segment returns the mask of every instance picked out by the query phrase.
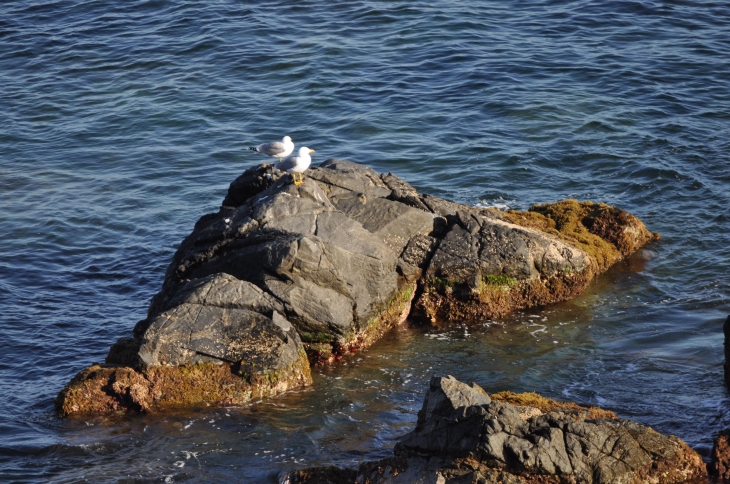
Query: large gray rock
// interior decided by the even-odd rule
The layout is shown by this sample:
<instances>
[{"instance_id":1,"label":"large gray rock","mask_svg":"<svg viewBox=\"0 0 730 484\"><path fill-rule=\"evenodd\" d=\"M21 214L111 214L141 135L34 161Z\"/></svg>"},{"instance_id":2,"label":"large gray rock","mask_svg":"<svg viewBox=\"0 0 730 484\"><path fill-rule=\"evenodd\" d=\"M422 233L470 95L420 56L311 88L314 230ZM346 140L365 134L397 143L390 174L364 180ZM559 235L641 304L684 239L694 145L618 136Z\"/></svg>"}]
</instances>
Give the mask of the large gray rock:
<instances>
[{"instance_id":1,"label":"large gray rock","mask_svg":"<svg viewBox=\"0 0 730 484\"><path fill-rule=\"evenodd\" d=\"M638 219L611 207L573 201L539 207L539 213L519 214L469 207L420 193L393 174L379 174L367 166L341 160L329 160L306 171L304 184L294 185L290 177L267 165L250 168L232 182L219 212L202 216L174 254L160 292L153 297L146 319L136 324L132 338L122 338L110 349L106 364L133 368L119 373L136 391L147 385L148 394L174 405L197 401L198 395L172 397L175 378L190 371L169 369L195 367L200 374L189 381L191 393L201 382L210 386L201 396L218 402L243 401L255 394L267 395L312 382L307 362L336 361L342 354L367 347L408 316L413 300L416 315L435 323L441 320L471 321L502 316L515 309L561 301L580 293L596 273L652 238ZM478 429L471 424L463 424L466 433L429 441L428 432L420 434L421 446L469 449ZM64 414L76 408L99 408L86 398L94 372L90 371L64 394L75 395L73 404L64 397L59 405ZM524 442L511 440L508 448L525 455ZM472 391L459 408L477 409ZM127 405L123 390L107 408ZM246 384L230 379L233 375L250 375ZM524 465L536 466L547 458L539 455ZM563 470L565 462L554 456L554 465ZM433 412L451 400L441 397ZM566 234L554 228L567 222ZM107 372L106 379L116 378L116 370ZM105 396L102 382L96 393ZM445 420L437 420L438 425L451 425Z\"/></svg>"},{"instance_id":2,"label":"large gray rock","mask_svg":"<svg viewBox=\"0 0 730 484\"><path fill-rule=\"evenodd\" d=\"M593 275L591 256L553 234L507 222L499 212L476 209L419 193L410 185L392 174L382 175L368 167L342 160L329 160L307 171L306 182L298 186L268 165L251 168L233 182L219 212L202 217L177 251L168 270L162 290L153 298L147 320L137 326L135 336L148 342L160 336L157 329L147 335L149 328L178 323L184 335L197 316L179 304L188 283L223 273L257 288L277 302L277 311L292 323L299 334L343 348L355 341L373 340L366 332L382 332L382 324L375 324L387 311L399 292L418 283L420 298L416 306L422 316L470 319L501 315L516 308L566 299L581 291ZM492 282L507 283L506 291L484 291ZM524 283L524 288L509 292L509 288ZM460 291L438 292L456 286Z\"/></svg>"},{"instance_id":3,"label":"large gray rock","mask_svg":"<svg viewBox=\"0 0 730 484\"><path fill-rule=\"evenodd\" d=\"M588 267L590 260L586 253L569 245L553 236L477 213L459 210L452 216L453 224L439 246L431 261L427 274L430 279L438 278L457 283L462 283L482 279L484 275L507 276L518 280L533 280L543 277L548 277L560 272L582 272Z\"/></svg>"},{"instance_id":4,"label":"large gray rock","mask_svg":"<svg viewBox=\"0 0 730 484\"><path fill-rule=\"evenodd\" d=\"M652 482L673 483L706 476L705 466L700 456L675 437L662 435L649 428L624 419L591 419L588 411L552 411L545 413L536 408L520 407L491 399L476 385L469 386L452 378L434 377L431 381L416 427L397 444L392 458L360 464L355 482L363 484L434 483L507 483L528 482L621 483ZM327 482L324 478L307 478L322 475L308 470L291 472L287 479L293 484Z\"/></svg>"},{"instance_id":5,"label":"large gray rock","mask_svg":"<svg viewBox=\"0 0 730 484\"><path fill-rule=\"evenodd\" d=\"M219 362L237 363L264 371L278 370L294 363L299 359L299 352L303 349L299 336L292 326L281 314L283 307L282 303L249 282L238 280L227 274L217 274L201 279L196 279L185 285L171 303L171 307L156 317L145 332L139 352L140 365L143 369L162 365L177 366L203 362Z\"/></svg>"},{"instance_id":6,"label":"large gray rock","mask_svg":"<svg viewBox=\"0 0 730 484\"><path fill-rule=\"evenodd\" d=\"M275 368L291 363L286 352L298 349L275 339L274 315L286 321L309 340L326 341L338 347L373 340L373 336L396 319L381 321L400 290L413 284L426 266L412 248L434 230L434 214L388 198L392 192L380 175L369 167L341 160L330 160L308 171L306 183L295 187L288 178L267 166L253 167L232 183L220 212L202 217L178 249L167 272L163 288L153 299L147 319L136 326L135 335L140 343L138 363L141 368L215 361L228 362L253 359L252 348L268 347L281 349L265 353L281 361L257 362ZM428 250L433 253L436 239L431 238Z\"/></svg>"},{"instance_id":7,"label":"large gray rock","mask_svg":"<svg viewBox=\"0 0 730 484\"><path fill-rule=\"evenodd\" d=\"M150 311L150 322L176 298L185 281L199 279L217 273L224 273L257 286L280 302L280 310L300 331L326 333L341 339L360 330L381 313L398 290L396 266L398 254L377 235L335 207L317 182L310 181L299 187L289 183L288 177L276 180L271 173L262 173L260 177L272 179L270 187L247 172L242 178L250 183L237 182L232 185L231 191L238 190L237 194L228 194L227 203L241 202L237 207L225 208L214 216L201 219L194 232L183 242L168 271L163 289L153 301ZM336 189L341 193L353 194L341 186L351 186L359 190L371 191L380 187L371 186L369 169L362 168L359 177L352 174L353 169L349 166L344 174L332 168L327 169L328 190ZM412 224L405 226L401 235L392 228L393 238L407 241L414 229ZM251 186L265 189L253 195ZM363 216L368 216L366 209L360 211Z\"/></svg>"}]
</instances>

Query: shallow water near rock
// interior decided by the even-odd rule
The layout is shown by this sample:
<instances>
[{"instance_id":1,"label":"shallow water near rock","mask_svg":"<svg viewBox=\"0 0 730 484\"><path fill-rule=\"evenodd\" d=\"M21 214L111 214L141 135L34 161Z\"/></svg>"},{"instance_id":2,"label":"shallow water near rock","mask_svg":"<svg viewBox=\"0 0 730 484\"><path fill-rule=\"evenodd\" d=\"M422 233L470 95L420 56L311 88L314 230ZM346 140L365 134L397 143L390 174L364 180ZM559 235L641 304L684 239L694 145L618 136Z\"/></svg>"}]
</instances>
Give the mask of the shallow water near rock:
<instances>
[{"instance_id":1,"label":"shallow water near rock","mask_svg":"<svg viewBox=\"0 0 730 484\"><path fill-rule=\"evenodd\" d=\"M0 128L0 300L4 302L0 318L0 481L19 482L272 482L281 470L327 463L346 465L387 456L398 437L412 428L431 374L450 374L490 390L536 391L553 398L601 406L663 432L675 434L707 456L714 434L730 425L730 403L722 376L723 344L721 326L730 309L730 28L730 8L721 3L619 1L600 5L587 2L460 2L438 7L428 3L220 2L192 5L163 2L10 1L0 4L0 105L5 116ZM230 182L247 167L270 160L245 148L287 134L298 144L316 148L314 163L336 156L367 164L381 172L392 171L424 192L472 205L517 208L567 198L608 202L634 213L663 238L600 276L579 298L563 304L520 312L503 321L439 328L403 325L367 351L316 373L314 387L240 408L211 408L161 415L61 421L53 416L53 398L74 373L105 356L112 341L129 334L160 286L172 253L200 215L217 209Z\"/></svg>"}]
</instances>

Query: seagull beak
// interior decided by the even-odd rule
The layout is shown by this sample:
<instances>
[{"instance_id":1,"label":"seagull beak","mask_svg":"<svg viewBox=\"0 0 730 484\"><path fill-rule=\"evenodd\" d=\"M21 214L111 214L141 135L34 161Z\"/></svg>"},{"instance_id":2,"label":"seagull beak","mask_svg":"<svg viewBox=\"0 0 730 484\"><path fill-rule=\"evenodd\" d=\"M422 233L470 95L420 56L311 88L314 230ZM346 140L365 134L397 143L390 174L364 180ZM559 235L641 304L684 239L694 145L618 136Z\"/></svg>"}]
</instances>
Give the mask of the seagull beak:
<instances>
[{"instance_id":1,"label":"seagull beak","mask_svg":"<svg viewBox=\"0 0 730 484\"><path fill-rule=\"evenodd\" d=\"M310 152L315 152L315 150L314 149L310 149Z\"/></svg>"}]
</instances>

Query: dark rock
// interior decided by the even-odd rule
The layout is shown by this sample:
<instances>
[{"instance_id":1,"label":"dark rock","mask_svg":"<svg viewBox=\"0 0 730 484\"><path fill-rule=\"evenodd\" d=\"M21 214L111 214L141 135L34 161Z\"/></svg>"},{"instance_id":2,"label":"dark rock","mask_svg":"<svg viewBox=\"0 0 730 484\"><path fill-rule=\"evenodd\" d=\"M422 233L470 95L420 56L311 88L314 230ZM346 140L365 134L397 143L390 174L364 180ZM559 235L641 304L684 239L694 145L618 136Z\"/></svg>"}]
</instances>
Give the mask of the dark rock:
<instances>
[{"instance_id":1,"label":"dark rock","mask_svg":"<svg viewBox=\"0 0 730 484\"><path fill-rule=\"evenodd\" d=\"M298 334L277 310L282 310L281 303L246 281L239 281L227 275L221 274L207 279L203 285L193 280L194 288L185 287L180 303L156 317L145 333L139 353L142 368L169 365L175 366L192 364L200 362L223 362L244 364L259 369L278 370L297 361L303 348ZM240 295L248 298L237 299Z\"/></svg>"},{"instance_id":2,"label":"dark rock","mask_svg":"<svg viewBox=\"0 0 730 484\"><path fill-rule=\"evenodd\" d=\"M256 285L283 303L283 312L300 331L326 332L345 342L347 334L355 334L380 313L397 291L396 254L382 240L336 208L317 183L306 183L299 187L289 184L283 179L251 198L232 212L210 220L190 235L180 247L167 274L163 289L153 302L151 313L159 313L180 290L185 281L223 272ZM346 164L343 175L333 168L324 177L341 186L352 185L362 191L372 184L366 170L358 176L346 175L354 170ZM230 221L227 225L219 219L225 216Z\"/></svg>"},{"instance_id":3,"label":"dark rock","mask_svg":"<svg viewBox=\"0 0 730 484\"><path fill-rule=\"evenodd\" d=\"M586 254L549 235L525 228L515 226L509 223L460 210L454 214L452 227L439 246L432 260L426 278L440 278L455 283L473 280L476 273L476 280L481 280L483 275L505 276L519 280L534 280L541 277L549 277L558 272L582 272L589 266L589 259Z\"/></svg>"},{"instance_id":4,"label":"dark rock","mask_svg":"<svg viewBox=\"0 0 730 484\"><path fill-rule=\"evenodd\" d=\"M552 303L569 299L580 293L595 276L632 251L652 240L658 240L658 234L651 234L635 216L606 205L570 200L549 205L534 206L529 212L499 212L493 209L481 210L460 207L445 215L449 229L438 246L421 281L422 292L416 303L415 313L435 323L442 321L474 321L502 317L515 309ZM423 197L424 205L436 207L431 200ZM440 212L444 213L447 206L438 202ZM610 230L603 230L612 223L617 224Z\"/></svg>"},{"instance_id":5,"label":"dark rock","mask_svg":"<svg viewBox=\"0 0 730 484\"><path fill-rule=\"evenodd\" d=\"M311 470L295 471L285 477L282 484L306 484L310 483L325 484L347 484L354 483L357 476L357 471L350 469L344 469L333 466L324 466L326 467L316 468Z\"/></svg>"},{"instance_id":6,"label":"dark rock","mask_svg":"<svg viewBox=\"0 0 730 484\"><path fill-rule=\"evenodd\" d=\"M469 386L450 378L433 377L415 428L395 446L394 457L379 461L362 463L357 470L356 483L389 484L421 482L442 483L505 483L532 482L601 484L647 482L678 483L693 479L706 479L705 465L699 455L676 437L662 435L645 426L623 419L591 419L589 410L574 412L575 404L566 405L570 412L554 411L543 413L534 407L532 413L509 403L492 400L476 385ZM295 472L315 475L312 469ZM326 481L308 480L312 484Z\"/></svg>"},{"instance_id":7,"label":"dark rock","mask_svg":"<svg viewBox=\"0 0 730 484\"><path fill-rule=\"evenodd\" d=\"M347 197L354 193L362 194L371 199L376 198L386 198L391 194L391 190L382 182L378 173L370 167L344 160L328 159L320 165L319 169L312 169L307 172L308 176L320 182L327 196L333 199L343 195Z\"/></svg>"},{"instance_id":8,"label":"dark rock","mask_svg":"<svg viewBox=\"0 0 730 484\"><path fill-rule=\"evenodd\" d=\"M396 253L400 253L414 235L427 235L433 231L434 219L432 214L408 206L402 203L381 198L373 198L369 199L363 194L352 193L349 197L341 196L333 200L335 206L349 217L358 222L367 230L375 235Z\"/></svg>"},{"instance_id":9,"label":"dark rock","mask_svg":"<svg viewBox=\"0 0 730 484\"><path fill-rule=\"evenodd\" d=\"M281 176L281 172L275 169L273 165L269 164L265 164L245 171L244 173L231 183L227 195L222 204L225 207L236 207L244 203L253 196L267 189Z\"/></svg>"},{"instance_id":10,"label":"dark rock","mask_svg":"<svg viewBox=\"0 0 730 484\"><path fill-rule=\"evenodd\" d=\"M429 264L434 252L439 244L439 239L427 235L417 234L410 239L400 255L397 267L399 273L409 282L416 281L422 274Z\"/></svg>"},{"instance_id":11,"label":"dark rock","mask_svg":"<svg viewBox=\"0 0 730 484\"><path fill-rule=\"evenodd\" d=\"M451 376L445 377L439 377L433 376L430 382L430 390L427 394L422 409L419 413L417 430L423 430L425 425L437 421L441 418L453 419L462 417L467 407L486 405L492 402L489 396L483 389L474 384L470 387L460 382Z\"/></svg>"},{"instance_id":12,"label":"dark rock","mask_svg":"<svg viewBox=\"0 0 730 484\"><path fill-rule=\"evenodd\" d=\"M117 342L112 345L105 360L105 364L113 364L134 367L138 367L140 363L138 355L141 344L141 340L137 338L120 338Z\"/></svg>"}]
</instances>

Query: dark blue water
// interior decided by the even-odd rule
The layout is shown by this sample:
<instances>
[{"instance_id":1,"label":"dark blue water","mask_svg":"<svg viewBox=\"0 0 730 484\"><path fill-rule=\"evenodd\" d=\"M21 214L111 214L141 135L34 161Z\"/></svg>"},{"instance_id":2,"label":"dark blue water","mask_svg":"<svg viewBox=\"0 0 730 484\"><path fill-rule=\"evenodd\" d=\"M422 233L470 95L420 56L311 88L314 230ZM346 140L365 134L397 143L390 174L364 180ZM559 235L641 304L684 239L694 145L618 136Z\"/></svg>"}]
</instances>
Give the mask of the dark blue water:
<instances>
[{"instance_id":1,"label":"dark blue water","mask_svg":"<svg viewBox=\"0 0 730 484\"><path fill-rule=\"evenodd\" d=\"M436 371L479 383L489 390L534 390L552 397L599 405L681 438L706 455L715 432L730 425L730 400L722 380L723 344L721 325L730 310L730 12L727 2L571 1L345 2L11 1L0 2L0 395L0 482L274 482L279 471L314 464L347 464L387 456L397 437L412 427L428 377ZM636 214L663 238L603 275L577 300L474 327L439 331L405 325L347 364L317 373L315 387L248 406L167 415L60 421L53 416L52 399L77 370L103 359L112 341L128 335L158 288L172 253L198 217L217 208L230 182L246 168L268 160L245 147L285 136L317 150L315 162L338 156L396 173L422 191L472 205L518 208L566 198L611 202Z\"/></svg>"}]
</instances>

